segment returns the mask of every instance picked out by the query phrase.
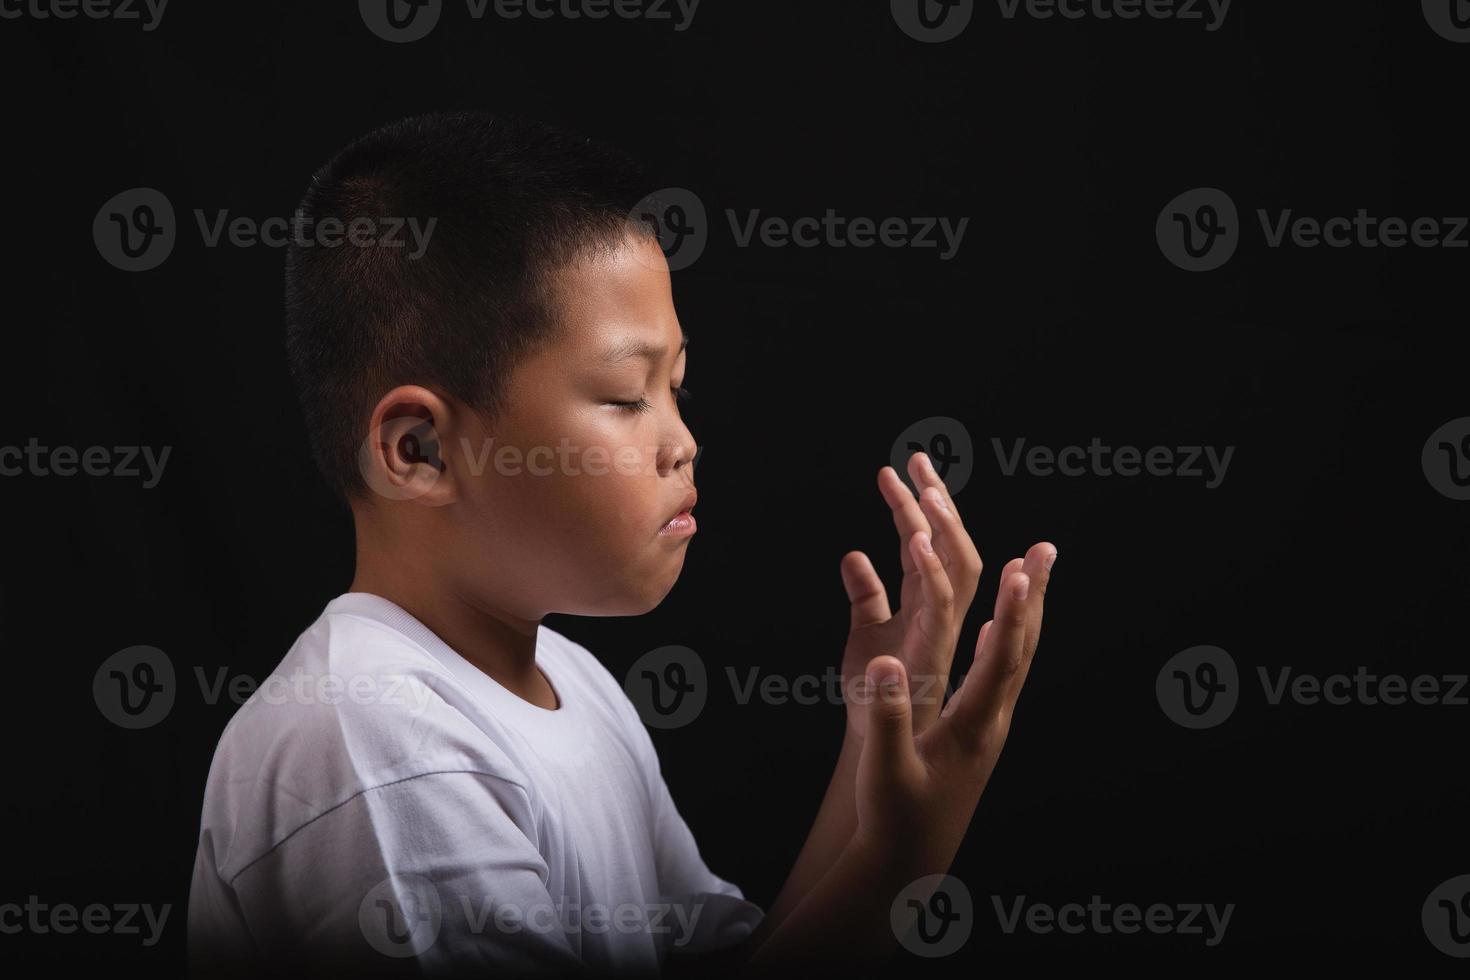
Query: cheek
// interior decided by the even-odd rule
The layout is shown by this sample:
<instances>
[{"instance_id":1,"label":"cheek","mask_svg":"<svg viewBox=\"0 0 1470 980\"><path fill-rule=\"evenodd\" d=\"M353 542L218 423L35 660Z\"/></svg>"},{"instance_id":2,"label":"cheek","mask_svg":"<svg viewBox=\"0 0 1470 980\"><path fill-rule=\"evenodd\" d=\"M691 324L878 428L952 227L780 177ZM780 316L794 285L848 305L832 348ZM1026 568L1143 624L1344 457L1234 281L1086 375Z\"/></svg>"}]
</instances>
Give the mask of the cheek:
<instances>
[{"instance_id":1,"label":"cheek","mask_svg":"<svg viewBox=\"0 0 1470 980\"><path fill-rule=\"evenodd\" d=\"M586 533L613 546L642 545L655 528L648 527L657 515L656 489L641 475L624 473L608 468L607 473L599 470L565 478L564 487L566 512L578 514Z\"/></svg>"},{"instance_id":2,"label":"cheek","mask_svg":"<svg viewBox=\"0 0 1470 980\"><path fill-rule=\"evenodd\" d=\"M656 463L656 449L646 449L638 443L637 427L620 419L594 417L577 424L537 424L538 438L528 438L525 432L517 433L520 445L545 447L519 456L520 468L514 475L499 477L487 490L488 503L514 524L541 529L555 541L582 552L592 551L610 557L646 548L655 534L662 506ZM545 432L556 432L555 438L545 438Z\"/></svg>"}]
</instances>

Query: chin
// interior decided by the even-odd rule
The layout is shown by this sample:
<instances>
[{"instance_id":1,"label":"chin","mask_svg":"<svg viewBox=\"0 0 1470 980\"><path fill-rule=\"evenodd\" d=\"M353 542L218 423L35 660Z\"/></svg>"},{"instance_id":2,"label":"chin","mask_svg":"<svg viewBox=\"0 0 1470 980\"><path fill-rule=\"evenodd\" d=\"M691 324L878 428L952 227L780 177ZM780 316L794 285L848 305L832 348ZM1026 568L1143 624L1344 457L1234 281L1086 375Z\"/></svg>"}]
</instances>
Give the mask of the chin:
<instances>
[{"instance_id":1,"label":"chin","mask_svg":"<svg viewBox=\"0 0 1470 980\"><path fill-rule=\"evenodd\" d=\"M651 593L645 591L640 603L641 607L636 614L649 612L661 604L672 590L679 577L677 569L661 589Z\"/></svg>"},{"instance_id":2,"label":"chin","mask_svg":"<svg viewBox=\"0 0 1470 980\"><path fill-rule=\"evenodd\" d=\"M608 597L582 612L573 615L598 616L636 616L646 614L659 606L671 590L677 575L661 588L651 588L652 582L648 579L630 581L628 589L617 597Z\"/></svg>"}]
</instances>

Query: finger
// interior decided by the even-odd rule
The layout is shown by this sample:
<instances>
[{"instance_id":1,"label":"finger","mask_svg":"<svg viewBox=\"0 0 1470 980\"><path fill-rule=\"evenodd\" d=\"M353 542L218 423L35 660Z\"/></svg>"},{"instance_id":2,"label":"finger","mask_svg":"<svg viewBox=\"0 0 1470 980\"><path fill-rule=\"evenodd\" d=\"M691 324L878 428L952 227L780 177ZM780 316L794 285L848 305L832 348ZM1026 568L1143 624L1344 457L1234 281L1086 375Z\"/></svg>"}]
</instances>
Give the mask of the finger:
<instances>
[{"instance_id":1,"label":"finger","mask_svg":"<svg viewBox=\"0 0 1470 980\"><path fill-rule=\"evenodd\" d=\"M917 451L909 457L907 468L915 487L919 489L921 495L925 487L933 486L939 491L946 505L953 511L958 512L948 488L934 466L932 459L926 452Z\"/></svg>"},{"instance_id":2,"label":"finger","mask_svg":"<svg viewBox=\"0 0 1470 980\"><path fill-rule=\"evenodd\" d=\"M947 717L957 708L960 698L964 690L964 683L968 675L962 677L960 688L954 691L945 704L940 717ZM993 620L987 620L980 629L976 644L976 650L984 649L986 641L986 636L993 623Z\"/></svg>"},{"instance_id":3,"label":"finger","mask_svg":"<svg viewBox=\"0 0 1470 980\"><path fill-rule=\"evenodd\" d=\"M947 486L938 473L929 454L923 451L917 451L909 457L908 470L919 495L925 513L934 529L935 547L946 560L946 566L953 580L960 586L959 619L963 619L971 601L983 567L980 554L967 530Z\"/></svg>"},{"instance_id":4,"label":"finger","mask_svg":"<svg viewBox=\"0 0 1470 980\"><path fill-rule=\"evenodd\" d=\"M859 768L870 785L881 785L898 775L909 772L918 759L913 738L912 714L906 670L899 658L885 655L874 658L867 666L865 674L865 696L867 700L867 730L859 759Z\"/></svg>"},{"instance_id":5,"label":"finger","mask_svg":"<svg viewBox=\"0 0 1470 980\"><path fill-rule=\"evenodd\" d=\"M866 554L860 551L851 551L844 555L839 566L846 592L851 604L851 628L857 628L875 623L887 621L891 616L886 588Z\"/></svg>"},{"instance_id":6,"label":"finger","mask_svg":"<svg viewBox=\"0 0 1470 980\"><path fill-rule=\"evenodd\" d=\"M1027 598L1028 616L1023 652L1023 661L1015 681L1017 690L1023 685L1038 646L1043 617L1044 599L1053 564L1057 556L1057 548L1049 542L1040 542L1032 546L1025 557L1023 567L1032 582Z\"/></svg>"},{"instance_id":7,"label":"finger","mask_svg":"<svg viewBox=\"0 0 1470 980\"><path fill-rule=\"evenodd\" d=\"M911 538L910 547L921 581L921 608L908 618L903 641L903 658L910 676L910 683L915 695L913 709L916 729L922 730L938 715L942 707L942 692L953 660L955 629L955 597L953 588L926 533L920 531Z\"/></svg>"},{"instance_id":8,"label":"finger","mask_svg":"<svg viewBox=\"0 0 1470 980\"><path fill-rule=\"evenodd\" d=\"M941 488L928 485L923 488L919 499L922 510L932 529L932 540L946 571L956 588L959 611L957 619L962 620L973 598L983 566L979 553L961 521L957 511L950 504Z\"/></svg>"},{"instance_id":9,"label":"finger","mask_svg":"<svg viewBox=\"0 0 1470 980\"><path fill-rule=\"evenodd\" d=\"M1003 578L997 601L996 615L989 629L983 632L983 644L978 643L974 662L961 687L958 704L945 721L961 744L973 745L994 721L1003 715L1007 720L1018 689L1012 684L1022 665L1028 610L1026 600L1031 582L1024 571L1017 570Z\"/></svg>"},{"instance_id":10,"label":"finger","mask_svg":"<svg viewBox=\"0 0 1470 980\"><path fill-rule=\"evenodd\" d=\"M891 466L884 466L879 471L878 482L880 490L891 511L900 542L900 555L902 567L905 575L912 573L916 569L907 545L913 534L919 531L931 532L931 528L912 492Z\"/></svg>"}]
</instances>

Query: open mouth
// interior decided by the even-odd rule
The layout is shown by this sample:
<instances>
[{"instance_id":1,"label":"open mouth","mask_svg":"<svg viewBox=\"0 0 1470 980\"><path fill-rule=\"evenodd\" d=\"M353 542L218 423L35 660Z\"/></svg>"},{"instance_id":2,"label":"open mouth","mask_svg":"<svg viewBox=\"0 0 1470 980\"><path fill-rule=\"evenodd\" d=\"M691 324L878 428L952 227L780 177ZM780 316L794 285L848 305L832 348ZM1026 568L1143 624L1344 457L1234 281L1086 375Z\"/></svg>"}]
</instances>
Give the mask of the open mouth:
<instances>
[{"instance_id":1,"label":"open mouth","mask_svg":"<svg viewBox=\"0 0 1470 980\"><path fill-rule=\"evenodd\" d=\"M698 527L692 514L692 509L697 499L697 495L692 490L683 503L680 510L663 525L659 532L660 536L681 536L693 534Z\"/></svg>"}]
</instances>

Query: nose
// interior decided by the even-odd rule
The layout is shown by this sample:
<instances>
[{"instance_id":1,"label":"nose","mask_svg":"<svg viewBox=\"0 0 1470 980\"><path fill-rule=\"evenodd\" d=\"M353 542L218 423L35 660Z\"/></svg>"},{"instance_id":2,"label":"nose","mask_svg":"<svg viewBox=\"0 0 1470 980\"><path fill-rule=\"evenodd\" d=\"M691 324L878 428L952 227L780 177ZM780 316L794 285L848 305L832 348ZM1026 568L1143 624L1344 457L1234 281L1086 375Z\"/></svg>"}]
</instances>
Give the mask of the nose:
<instances>
[{"instance_id":1,"label":"nose","mask_svg":"<svg viewBox=\"0 0 1470 980\"><path fill-rule=\"evenodd\" d=\"M692 481L694 462L698 451L698 447L691 432L681 419L674 415L671 421L672 428L660 454L659 473L664 476L675 474L682 474Z\"/></svg>"}]
</instances>

